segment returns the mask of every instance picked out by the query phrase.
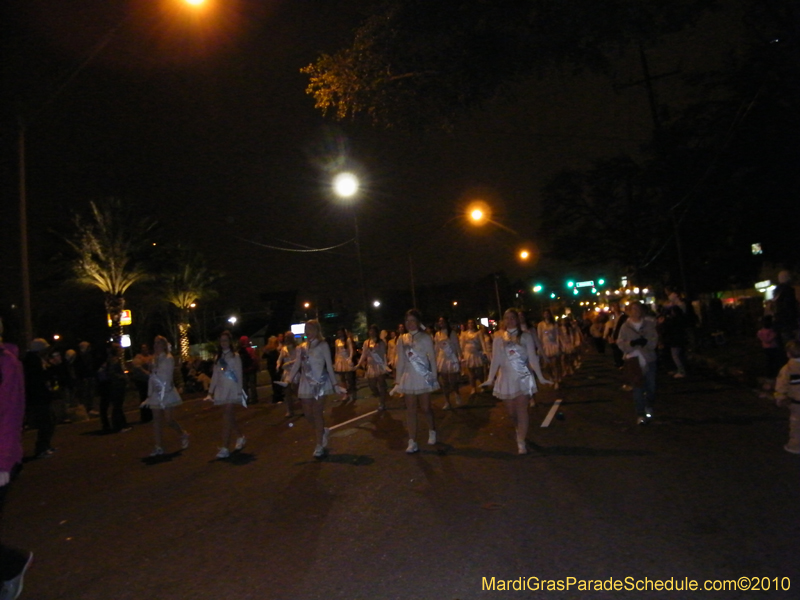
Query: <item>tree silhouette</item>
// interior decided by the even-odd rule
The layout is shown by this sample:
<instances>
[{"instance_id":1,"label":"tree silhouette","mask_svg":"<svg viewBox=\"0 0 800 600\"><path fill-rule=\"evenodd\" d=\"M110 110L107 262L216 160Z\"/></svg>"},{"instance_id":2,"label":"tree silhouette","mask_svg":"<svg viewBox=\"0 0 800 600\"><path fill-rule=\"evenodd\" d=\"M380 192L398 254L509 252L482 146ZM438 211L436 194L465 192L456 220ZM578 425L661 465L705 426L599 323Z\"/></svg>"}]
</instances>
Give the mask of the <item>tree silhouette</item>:
<instances>
[{"instance_id":1,"label":"tree silhouette","mask_svg":"<svg viewBox=\"0 0 800 600\"><path fill-rule=\"evenodd\" d=\"M105 307L111 321L112 337L118 342L123 332L119 317L125 307L124 293L134 284L150 277L146 262L153 244L150 237L156 225L155 219L140 216L120 200L113 198L99 203L91 202L88 218L76 213L73 219L74 232L64 238L74 253L74 257L70 260L74 278L78 283L99 288L105 295Z\"/></svg>"}]
</instances>

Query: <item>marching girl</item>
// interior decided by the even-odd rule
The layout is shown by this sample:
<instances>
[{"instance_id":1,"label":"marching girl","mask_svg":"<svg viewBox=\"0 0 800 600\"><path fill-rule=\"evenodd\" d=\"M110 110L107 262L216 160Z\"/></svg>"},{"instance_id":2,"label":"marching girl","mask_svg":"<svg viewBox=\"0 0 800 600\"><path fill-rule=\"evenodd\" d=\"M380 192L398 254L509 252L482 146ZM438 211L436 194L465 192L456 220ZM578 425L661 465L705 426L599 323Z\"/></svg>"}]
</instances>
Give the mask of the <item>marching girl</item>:
<instances>
[{"instance_id":1,"label":"marching girl","mask_svg":"<svg viewBox=\"0 0 800 600\"><path fill-rule=\"evenodd\" d=\"M445 399L444 410L451 409L450 398L451 394L455 395L456 405L461 405L461 399L459 393L459 381L461 374L461 350L458 335L451 327L448 320L444 317L440 317L437 322L436 332L434 339L436 350L436 361L437 369L442 385L442 389Z\"/></svg>"},{"instance_id":2,"label":"marching girl","mask_svg":"<svg viewBox=\"0 0 800 600\"><path fill-rule=\"evenodd\" d=\"M297 350L296 358L289 372L290 381L299 375L298 396L301 401L304 413L314 430L316 445L313 455L316 458L322 458L326 455L329 438L329 431L324 424L324 397L336 391L345 395L346 391L339 384L334 388L336 377L331 359L330 348L322 335L321 326L317 320L308 320L305 325L306 342L300 345Z\"/></svg>"},{"instance_id":3,"label":"marching girl","mask_svg":"<svg viewBox=\"0 0 800 600\"><path fill-rule=\"evenodd\" d=\"M368 383L373 395L379 398L378 411L386 410L386 402L388 398L386 375L389 370L387 363L387 343L380 339L377 325L373 324L369 327L368 338L364 343L361 358L355 369L363 366Z\"/></svg>"},{"instance_id":4,"label":"marching girl","mask_svg":"<svg viewBox=\"0 0 800 600\"><path fill-rule=\"evenodd\" d=\"M153 429L155 441L155 447L150 456L155 457L164 454L162 443L162 435L164 423L176 431L180 438L182 450L189 447L189 435L173 417L173 408L181 404L182 400L174 385L174 359L170 352L170 347L165 337L156 335L153 345L154 357L151 364L151 370L148 381L148 395L142 405L151 408L153 415Z\"/></svg>"},{"instance_id":5,"label":"marching girl","mask_svg":"<svg viewBox=\"0 0 800 600\"><path fill-rule=\"evenodd\" d=\"M397 346L396 384L392 391L404 395L407 409L407 421L409 440L406 452L412 454L420 451L416 441L417 429L417 412L420 407L425 416L429 430L428 445L435 445L437 440L434 417L430 402L430 393L438 389L436 357L432 337L421 328L421 314L415 308L406 312L405 324L408 332L399 336Z\"/></svg>"},{"instance_id":6,"label":"marching girl","mask_svg":"<svg viewBox=\"0 0 800 600\"><path fill-rule=\"evenodd\" d=\"M539 322L537 327L539 339L542 345L542 352L546 359L546 363L551 376L554 381L554 388L557 389L562 378L560 360L561 346L560 348L558 327L555 322L552 313L549 309L545 309L542 314L543 320Z\"/></svg>"},{"instance_id":7,"label":"marching girl","mask_svg":"<svg viewBox=\"0 0 800 600\"><path fill-rule=\"evenodd\" d=\"M246 398L243 393L243 378L241 357L233 350L232 334L228 330L221 332L218 343L218 349L213 368L213 373L206 400L213 401L214 405L224 407L223 418L222 445L215 458L222 459L231 456L228 447L232 434L236 437L235 448L236 452L243 449L246 443L246 438L239 429L236 421L234 409L237 405L241 404L246 407Z\"/></svg>"},{"instance_id":8,"label":"marching girl","mask_svg":"<svg viewBox=\"0 0 800 600\"><path fill-rule=\"evenodd\" d=\"M294 402L297 397L298 385L299 378L290 379L289 375L297 356L297 342L295 336L291 331L287 331L284 335L284 342L280 350L277 362L277 370L281 375L281 384L285 385L284 399L286 406L286 418L294 416L293 407Z\"/></svg>"},{"instance_id":9,"label":"marching girl","mask_svg":"<svg viewBox=\"0 0 800 600\"><path fill-rule=\"evenodd\" d=\"M482 385L489 386L494 382L493 395L502 400L515 426L518 454L528 454L526 441L529 425L529 417L528 412L529 404L537 390L534 374L543 383L551 383L543 377L532 332L525 331L525 324L522 316L516 309L509 309L505 311L500 329L494 336L492 361L487 381Z\"/></svg>"},{"instance_id":10,"label":"marching girl","mask_svg":"<svg viewBox=\"0 0 800 600\"><path fill-rule=\"evenodd\" d=\"M357 388L356 387L355 367L353 363L353 359L355 355L355 347L351 336L345 328L341 328L337 330L337 337L335 341L335 355L334 370L338 377L341 387L345 388L344 399L348 401L355 401Z\"/></svg>"},{"instance_id":11,"label":"marching girl","mask_svg":"<svg viewBox=\"0 0 800 600\"><path fill-rule=\"evenodd\" d=\"M488 356L485 343L485 337L482 331L479 330L474 319L468 319L466 329L460 334L460 342L464 365L468 373L471 390L471 396L476 396L479 392L480 383L484 379L485 373L484 365Z\"/></svg>"}]
</instances>

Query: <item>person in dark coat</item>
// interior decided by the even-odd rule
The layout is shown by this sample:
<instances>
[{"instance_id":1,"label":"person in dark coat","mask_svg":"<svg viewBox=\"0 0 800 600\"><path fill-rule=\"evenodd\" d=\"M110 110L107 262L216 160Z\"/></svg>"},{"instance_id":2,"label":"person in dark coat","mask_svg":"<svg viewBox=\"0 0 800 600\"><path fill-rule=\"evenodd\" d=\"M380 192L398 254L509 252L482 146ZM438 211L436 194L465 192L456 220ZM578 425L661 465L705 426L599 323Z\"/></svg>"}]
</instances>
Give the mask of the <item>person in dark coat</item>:
<instances>
[{"instance_id":1,"label":"person in dark coat","mask_svg":"<svg viewBox=\"0 0 800 600\"><path fill-rule=\"evenodd\" d=\"M26 409L31 423L37 430L37 438L35 448L35 457L44 458L51 456L55 450L51 445L52 440L55 430L55 421L52 405L53 395L47 370L46 359L50 346L43 338L36 338L31 343L28 351L23 360L25 379L26 401Z\"/></svg>"}]
</instances>

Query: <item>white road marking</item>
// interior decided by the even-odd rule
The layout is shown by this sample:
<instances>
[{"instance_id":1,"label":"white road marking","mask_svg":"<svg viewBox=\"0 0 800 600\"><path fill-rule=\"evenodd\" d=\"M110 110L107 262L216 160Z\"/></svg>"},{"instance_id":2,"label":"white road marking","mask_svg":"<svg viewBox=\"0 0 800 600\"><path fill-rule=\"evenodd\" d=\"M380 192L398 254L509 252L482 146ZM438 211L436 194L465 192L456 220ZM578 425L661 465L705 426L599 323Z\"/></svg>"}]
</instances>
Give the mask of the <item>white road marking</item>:
<instances>
[{"instance_id":1,"label":"white road marking","mask_svg":"<svg viewBox=\"0 0 800 600\"><path fill-rule=\"evenodd\" d=\"M556 414L563 399L557 399L554 403L541 425L541 428L545 428L548 427Z\"/></svg>"},{"instance_id":2,"label":"white road marking","mask_svg":"<svg viewBox=\"0 0 800 600\"><path fill-rule=\"evenodd\" d=\"M377 410L373 410L373 411L360 415L351 419L347 421L330 427L329 429L332 431L336 429L340 428L351 423L377 413Z\"/></svg>"}]
</instances>

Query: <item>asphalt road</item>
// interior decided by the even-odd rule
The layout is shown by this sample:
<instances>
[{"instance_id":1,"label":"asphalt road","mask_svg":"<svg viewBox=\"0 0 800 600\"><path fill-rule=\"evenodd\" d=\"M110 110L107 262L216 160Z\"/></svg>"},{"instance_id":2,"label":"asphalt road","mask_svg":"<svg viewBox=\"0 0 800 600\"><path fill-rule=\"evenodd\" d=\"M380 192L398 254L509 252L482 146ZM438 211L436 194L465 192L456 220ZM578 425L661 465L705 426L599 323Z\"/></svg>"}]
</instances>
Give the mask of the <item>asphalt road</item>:
<instances>
[{"instance_id":1,"label":"asphalt road","mask_svg":"<svg viewBox=\"0 0 800 600\"><path fill-rule=\"evenodd\" d=\"M23 595L24 599L231 599L404 599L441 600L516 597L545 598L797 598L800 587L800 458L781 449L788 437L788 414L745 388L696 374L680 382L660 376L656 421L645 427L635 426L631 395L622 391L609 357L591 356L559 392L546 389L532 412L531 455L518 456L506 412L487 395L466 408L436 412L441 443L408 457L401 399L392 400L392 409L334 429L331 456L320 462L311 457L314 445L309 425L302 418L284 419L284 407L263 402L240 412L240 423L248 438L247 448L226 460L214 460L221 428L221 413L199 401L185 402L177 416L192 435L191 448L180 452L177 437L167 432L167 453L160 461L147 458L152 446L150 425L139 425L127 434L99 435L96 421L59 426L54 441L60 450L52 458L28 462L9 496L2 539L36 552ZM579 591L579 580L645 586L645 578L672 582L744 579L771 587L770 591ZM373 411L376 403L363 388L355 405L327 404L330 426ZM498 582L521 579L535 589L537 580L577 581L566 591L500 591ZM556 398L562 415L541 428ZM32 452L34 432L27 432L26 451Z\"/></svg>"}]
</instances>

